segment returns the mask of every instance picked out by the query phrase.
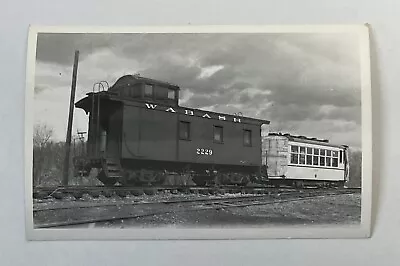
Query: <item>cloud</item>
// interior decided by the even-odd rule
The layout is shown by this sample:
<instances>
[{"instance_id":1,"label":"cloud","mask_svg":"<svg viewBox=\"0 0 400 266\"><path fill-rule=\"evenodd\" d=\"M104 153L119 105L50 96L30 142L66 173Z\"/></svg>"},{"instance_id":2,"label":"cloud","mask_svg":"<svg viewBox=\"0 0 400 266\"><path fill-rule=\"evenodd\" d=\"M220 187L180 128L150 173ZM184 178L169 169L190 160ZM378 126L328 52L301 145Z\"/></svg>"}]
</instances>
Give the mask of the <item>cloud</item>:
<instances>
[{"instance_id":1,"label":"cloud","mask_svg":"<svg viewBox=\"0 0 400 266\"><path fill-rule=\"evenodd\" d=\"M121 75L139 73L143 76L163 80L181 86L181 105L197 108L203 108L219 112L235 113L240 112L247 116L271 120L272 129L282 127L295 133L307 131L308 127L319 127L321 131L309 131L305 133L327 136L360 145L361 103L360 72L357 36L347 34L307 34L303 33L283 34L45 34L39 34L38 41L36 84L38 88L47 88L55 91L70 87L74 49L80 50L77 98L92 90L93 83L102 80L108 80L111 86ZM340 130L349 122L352 126L347 136ZM335 123L335 127L329 127L330 123Z\"/></svg>"}]
</instances>

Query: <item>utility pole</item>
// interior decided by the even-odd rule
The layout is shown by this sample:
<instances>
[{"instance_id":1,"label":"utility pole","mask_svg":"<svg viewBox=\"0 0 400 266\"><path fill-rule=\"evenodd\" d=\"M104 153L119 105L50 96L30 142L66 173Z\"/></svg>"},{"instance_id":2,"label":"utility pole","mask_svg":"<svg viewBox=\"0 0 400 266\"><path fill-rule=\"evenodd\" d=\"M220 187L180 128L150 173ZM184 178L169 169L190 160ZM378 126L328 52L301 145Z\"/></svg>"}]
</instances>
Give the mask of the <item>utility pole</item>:
<instances>
[{"instance_id":1,"label":"utility pole","mask_svg":"<svg viewBox=\"0 0 400 266\"><path fill-rule=\"evenodd\" d=\"M71 139L72 127L73 117L74 107L75 95L76 87L77 73L79 57L79 50L75 51L75 55L73 68L72 79L71 91L70 100L69 113L68 124L66 140L66 151L64 163L62 184L64 185L68 185L69 177L70 152L71 146Z\"/></svg>"}]
</instances>

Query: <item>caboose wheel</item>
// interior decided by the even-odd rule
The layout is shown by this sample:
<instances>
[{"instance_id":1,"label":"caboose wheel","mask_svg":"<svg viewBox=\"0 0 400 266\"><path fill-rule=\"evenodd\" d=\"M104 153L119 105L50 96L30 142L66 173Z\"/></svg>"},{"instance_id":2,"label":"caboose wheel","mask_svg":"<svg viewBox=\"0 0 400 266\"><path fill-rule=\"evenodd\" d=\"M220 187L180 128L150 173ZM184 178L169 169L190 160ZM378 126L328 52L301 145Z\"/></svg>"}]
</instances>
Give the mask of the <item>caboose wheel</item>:
<instances>
[{"instance_id":1,"label":"caboose wheel","mask_svg":"<svg viewBox=\"0 0 400 266\"><path fill-rule=\"evenodd\" d=\"M132 190L131 193L132 195L136 196L140 196L144 194L144 191L140 189L134 189L136 190Z\"/></svg>"},{"instance_id":2,"label":"caboose wheel","mask_svg":"<svg viewBox=\"0 0 400 266\"><path fill-rule=\"evenodd\" d=\"M107 186L111 186L116 185L114 184L118 181L114 178L111 178L107 177L104 171L105 170L101 170L97 177L103 184Z\"/></svg>"},{"instance_id":3,"label":"caboose wheel","mask_svg":"<svg viewBox=\"0 0 400 266\"><path fill-rule=\"evenodd\" d=\"M143 190L144 194L151 196L156 194L156 193L155 189L150 188L146 188Z\"/></svg>"},{"instance_id":4,"label":"caboose wheel","mask_svg":"<svg viewBox=\"0 0 400 266\"><path fill-rule=\"evenodd\" d=\"M84 193L83 191L73 191L72 194L76 199L78 199L82 198L82 197Z\"/></svg>"}]
</instances>

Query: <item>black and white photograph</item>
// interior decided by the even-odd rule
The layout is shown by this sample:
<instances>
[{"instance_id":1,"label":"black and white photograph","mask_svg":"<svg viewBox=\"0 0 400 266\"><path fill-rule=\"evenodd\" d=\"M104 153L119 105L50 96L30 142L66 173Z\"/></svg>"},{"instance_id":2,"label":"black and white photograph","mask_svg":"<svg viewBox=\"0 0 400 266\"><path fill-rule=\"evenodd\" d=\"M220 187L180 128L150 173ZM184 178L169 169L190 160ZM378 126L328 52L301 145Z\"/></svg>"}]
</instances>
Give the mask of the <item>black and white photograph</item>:
<instances>
[{"instance_id":1,"label":"black and white photograph","mask_svg":"<svg viewBox=\"0 0 400 266\"><path fill-rule=\"evenodd\" d=\"M371 186L371 95L368 27L364 25L342 26L201 26L124 28L56 27L30 27L28 48L26 103L26 226L30 239L212 239L369 237L370 230Z\"/></svg>"}]
</instances>

